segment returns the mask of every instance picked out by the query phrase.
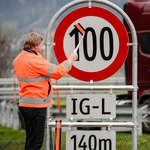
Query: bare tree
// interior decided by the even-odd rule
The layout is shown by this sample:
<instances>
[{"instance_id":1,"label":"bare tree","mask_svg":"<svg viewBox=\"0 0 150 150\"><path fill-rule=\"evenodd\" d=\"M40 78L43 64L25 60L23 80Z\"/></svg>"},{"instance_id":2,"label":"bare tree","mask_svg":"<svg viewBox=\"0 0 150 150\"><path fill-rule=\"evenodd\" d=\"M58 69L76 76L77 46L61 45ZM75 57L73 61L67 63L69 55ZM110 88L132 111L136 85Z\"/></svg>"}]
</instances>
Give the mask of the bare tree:
<instances>
[{"instance_id":1,"label":"bare tree","mask_svg":"<svg viewBox=\"0 0 150 150\"><path fill-rule=\"evenodd\" d=\"M17 51L13 51L12 49L13 41L15 38L17 34L17 33L16 29L10 27L1 23L0 24L0 78L4 77L8 77L12 76L13 62L14 58L16 57L16 53L18 53Z\"/></svg>"}]
</instances>

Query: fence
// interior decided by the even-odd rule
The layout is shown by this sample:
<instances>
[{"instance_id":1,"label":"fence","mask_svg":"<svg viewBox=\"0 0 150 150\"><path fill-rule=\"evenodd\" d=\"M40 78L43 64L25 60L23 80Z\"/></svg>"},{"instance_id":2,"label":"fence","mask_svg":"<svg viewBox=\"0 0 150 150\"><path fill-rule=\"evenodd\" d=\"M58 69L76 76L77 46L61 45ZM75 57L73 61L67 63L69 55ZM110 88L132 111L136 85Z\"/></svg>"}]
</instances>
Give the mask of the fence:
<instances>
[{"instance_id":1,"label":"fence","mask_svg":"<svg viewBox=\"0 0 150 150\"><path fill-rule=\"evenodd\" d=\"M13 127L13 130L18 130L19 128L19 118L18 111L18 107L17 103L6 102L6 100L5 100L1 102L0 103L0 124L3 126L7 125L5 126L9 128L12 127Z\"/></svg>"},{"instance_id":2,"label":"fence","mask_svg":"<svg viewBox=\"0 0 150 150\"><path fill-rule=\"evenodd\" d=\"M117 105L116 108L116 118L112 121L119 122L131 122L132 120L132 105ZM148 122L150 119L150 107L148 105L142 106L142 105L140 106L139 104L138 109L138 116L137 121L138 119L138 126L139 124L138 129L139 127L138 134L141 135L142 135L142 123L144 122ZM52 120L58 120L67 121L66 116L66 106L61 106L61 112L59 112L57 106L53 106L51 109L51 112ZM127 132L131 131L131 128L121 127L119 128L113 127L111 128L118 132L124 132L128 131ZM110 120L106 119L103 119L99 120L93 120L95 121L110 122ZM86 120L88 119L84 120L74 120L77 121L92 121L91 120ZM65 128L61 129L66 132L66 131L68 128L63 127ZM103 127L100 129L105 130L106 130L107 127Z\"/></svg>"},{"instance_id":3,"label":"fence","mask_svg":"<svg viewBox=\"0 0 150 150\"><path fill-rule=\"evenodd\" d=\"M19 116L18 111L18 107L17 103L6 102L6 100L5 100L0 103L0 124L3 126L10 127L8 128L13 127L14 130L23 129L24 129L24 125L23 122ZM116 109L116 119L113 120L117 122L121 122L128 121L126 122L132 121L132 109L131 105L122 105L118 106L117 104ZM139 127L138 134L141 135L142 133L142 123L144 122L148 122L150 118L150 111L149 113L150 107L147 105L143 106L138 106L138 123ZM52 108L51 106L51 115L53 120L57 120L61 119L62 121L66 121L66 106L61 106L61 112L59 111L57 106L53 106ZM123 127L117 128L114 127L113 129L119 132L121 131L125 132L126 131L132 131L130 130L132 129ZM102 122L107 122L110 120L103 119ZM106 130L106 128L102 126L102 130ZM63 127L63 131L66 131L65 127L64 129ZM82 120L75 120L78 121L84 121Z\"/></svg>"},{"instance_id":4,"label":"fence","mask_svg":"<svg viewBox=\"0 0 150 150\"><path fill-rule=\"evenodd\" d=\"M0 141L0 150L20 150L24 149L25 140L13 140L9 141ZM116 140L116 150L132 150L132 137L130 136L121 136L117 135ZM139 137L138 135L138 142L137 146L138 150L149 150L150 148L150 137ZM64 137L62 140L61 138L61 150L66 150L66 141ZM44 143L41 149L42 150L44 150Z\"/></svg>"},{"instance_id":5,"label":"fence","mask_svg":"<svg viewBox=\"0 0 150 150\"><path fill-rule=\"evenodd\" d=\"M14 97L14 91L15 93L15 97L18 101L19 97L18 92L19 90L18 81L13 78L0 78L0 125L1 123L4 127L5 125L8 127L13 126L13 129L16 130L20 128L21 130L22 126L21 121L18 115L18 113L17 100L15 104L13 101ZM61 85L77 85L81 84L88 85L89 83L90 82L86 82L80 81L70 77L65 77L58 80L58 84ZM123 77L115 78L117 77L113 77L105 80L103 82L101 81L94 83L95 85L99 85L103 83L103 84L122 85L125 83L125 78ZM60 91L59 94L60 94L60 98L66 98L66 91ZM53 99L57 99L57 94L54 90ZM56 81L52 79L53 85L57 84L56 83ZM76 93L80 93L82 91L75 91ZM98 92L93 90L92 90L92 92ZM85 90L84 92L86 92Z\"/></svg>"},{"instance_id":6,"label":"fence","mask_svg":"<svg viewBox=\"0 0 150 150\"><path fill-rule=\"evenodd\" d=\"M22 127L21 126L21 125L18 113L17 107L13 107L18 103L11 103L14 97L14 89L16 92L16 99L19 99L18 92L19 89L17 81L14 85L14 79L0 79L0 86L1 84L0 93L0 100L2 100L0 104L0 119L0 123L7 126L7 127L12 126L15 130ZM117 117L115 121L131 121L132 119L132 110L131 105L129 106L117 106L117 114L116 112ZM140 106L138 109L138 119L139 129L137 133L142 134L142 122L148 121L149 119L149 108L146 104L146 106ZM132 142L131 137L117 137L117 141L116 139L117 145L117 150L132 149ZM22 149L21 147L24 146L24 141L1 141L0 144L0 149L20 149L16 147L19 147ZM125 81L124 77L119 77L117 82L116 77L111 77L113 78L108 78L108 79L101 82L97 82L93 84L98 85L104 84L108 85L124 85ZM84 82L71 78L62 78L62 79L58 81L59 85L65 85L63 84L72 85L79 85L84 84L88 85L89 83ZM149 149L150 145L148 143L149 138L146 138L138 137L138 149ZM60 116L66 118L65 115L65 108L62 107L61 112L58 111L58 108L53 107L52 110L53 114L52 112L53 119L59 119ZM66 98L66 91L60 91L60 98ZM65 139L62 139L62 150L65 149ZM55 90L54 93L53 98L57 100L57 95ZM129 131L131 130L127 128L125 129L124 127L123 131ZM95 93L99 91L93 90L90 92ZM81 91L73 91L76 93L81 93ZM55 80L52 80L53 84L54 86L55 84ZM110 92L108 91L102 91L105 92ZM115 92L117 91L112 91ZM122 143L121 141L122 138ZM7 147L10 146L9 148Z\"/></svg>"},{"instance_id":7,"label":"fence","mask_svg":"<svg viewBox=\"0 0 150 150\"><path fill-rule=\"evenodd\" d=\"M0 150L23 150L25 145L25 140L10 140L6 141L0 141ZM44 150L44 146L42 146L41 150Z\"/></svg>"},{"instance_id":8,"label":"fence","mask_svg":"<svg viewBox=\"0 0 150 150\"><path fill-rule=\"evenodd\" d=\"M4 126L10 127L12 126L14 130L20 129L22 128L21 119L20 117L19 119L17 103L12 103L12 101L14 97L14 90L16 91L17 95L16 94L16 99L18 99L19 98L18 93L19 88L18 86L18 82L14 83L14 79L12 78L1 78L0 81L0 85L2 86L0 89L0 101L1 99L0 106L0 123ZM117 101L116 104L117 104L116 111L116 117L115 121L132 121L132 109L131 105L126 106L132 101L124 101L121 105L123 106L119 106L120 102ZM139 127L138 134L142 134L142 123L144 122L148 122L150 118L149 117L149 111L150 109L147 104L146 106L139 106L138 109L138 121ZM124 85L125 83L125 78L120 76L117 80L116 77L112 77L105 80L94 83L96 85L106 84L107 85ZM90 83L86 82L80 81L73 78L67 78L65 77L59 80L58 81L59 85L79 85L84 84L88 85ZM65 120L66 116L66 110L65 106L61 107L61 112L59 112L57 107L55 106L51 108L51 109L53 113L51 114L55 120L62 118L64 118L60 120ZM66 98L66 91L59 91L60 95L60 98ZM53 99L57 99L57 94L54 90ZM128 131L131 129L123 128L122 127L121 131ZM93 93L97 93L99 91L94 90L90 91ZM81 93L81 91L73 91L76 93ZM54 80L53 81L52 79L53 85L57 82ZM108 92L106 90L102 92ZM121 129L117 130L120 131L120 130ZM11 86L13 85L14 87ZM86 92L88 91L83 91ZM101 120L104 121L106 120ZM117 127L116 130L118 129Z\"/></svg>"},{"instance_id":9,"label":"fence","mask_svg":"<svg viewBox=\"0 0 150 150\"><path fill-rule=\"evenodd\" d=\"M14 90L16 93L16 99L19 99L18 93L19 89L18 85L18 81L14 82L14 79L12 78L0 78L0 87L1 85L0 92L0 100L13 100L14 98ZM94 85L102 85L100 84L107 85L125 85L125 78L123 77L113 77L106 79L102 81L96 82L94 82ZM78 80L74 78L69 77L65 77L58 80L58 84L61 85L89 85L89 82L85 82ZM66 98L66 91L59 91L60 95L60 98ZM53 99L57 99L57 95L55 90L54 92L53 97ZM56 84L56 81L52 79L53 86L54 85ZM75 91L76 93L80 93L82 91ZM92 92L98 92L93 90L92 90ZM86 92L88 91L83 91ZM107 92L106 90L105 92Z\"/></svg>"}]
</instances>

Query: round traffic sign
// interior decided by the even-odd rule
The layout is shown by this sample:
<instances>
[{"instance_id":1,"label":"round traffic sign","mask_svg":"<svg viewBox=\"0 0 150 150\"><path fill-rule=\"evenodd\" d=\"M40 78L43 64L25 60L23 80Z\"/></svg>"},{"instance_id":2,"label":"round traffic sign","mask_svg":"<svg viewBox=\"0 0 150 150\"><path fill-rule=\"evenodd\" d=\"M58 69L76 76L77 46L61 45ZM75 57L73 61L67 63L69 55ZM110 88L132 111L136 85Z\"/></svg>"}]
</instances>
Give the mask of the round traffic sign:
<instances>
[{"instance_id":1,"label":"round traffic sign","mask_svg":"<svg viewBox=\"0 0 150 150\"><path fill-rule=\"evenodd\" d=\"M89 7L83 7L73 11L66 16L60 23L56 30L54 40L55 45L54 48L55 54L58 61L60 63L68 59L80 40L83 35L73 26L79 23L85 30L85 34L82 43L79 48L78 53L78 60L74 62L72 68L69 72L70 75L80 80L84 81L88 81L92 80L95 81L99 81L105 79L109 77L118 71L124 62L127 56L128 52L128 45L127 47L128 40L128 36L125 28L119 18L109 11L103 8L97 7L87 8Z\"/></svg>"}]
</instances>

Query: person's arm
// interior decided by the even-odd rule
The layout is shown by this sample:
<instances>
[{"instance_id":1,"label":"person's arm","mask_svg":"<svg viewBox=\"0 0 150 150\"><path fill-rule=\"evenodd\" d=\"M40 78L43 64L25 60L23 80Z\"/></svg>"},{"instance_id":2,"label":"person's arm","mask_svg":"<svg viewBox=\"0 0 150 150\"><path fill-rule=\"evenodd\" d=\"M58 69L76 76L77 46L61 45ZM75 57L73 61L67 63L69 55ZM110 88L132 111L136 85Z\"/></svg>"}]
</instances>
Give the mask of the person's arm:
<instances>
[{"instance_id":1,"label":"person's arm","mask_svg":"<svg viewBox=\"0 0 150 150\"><path fill-rule=\"evenodd\" d=\"M51 77L50 78L56 79L57 80L64 76L64 74L65 76L67 72L69 72L72 66L72 63L77 60L78 56L77 53L72 53L68 59L68 60L65 61L58 65L58 66L51 64L49 72L47 75Z\"/></svg>"},{"instance_id":2,"label":"person's arm","mask_svg":"<svg viewBox=\"0 0 150 150\"><path fill-rule=\"evenodd\" d=\"M36 62L35 67L35 68L38 73L44 75L42 76L46 76L57 80L64 76L64 74L65 76L67 72L69 72L72 66L72 63L77 60L78 56L77 53L72 53L68 59L57 66L56 65L49 62L44 58L42 57L39 58L39 61Z\"/></svg>"}]
</instances>

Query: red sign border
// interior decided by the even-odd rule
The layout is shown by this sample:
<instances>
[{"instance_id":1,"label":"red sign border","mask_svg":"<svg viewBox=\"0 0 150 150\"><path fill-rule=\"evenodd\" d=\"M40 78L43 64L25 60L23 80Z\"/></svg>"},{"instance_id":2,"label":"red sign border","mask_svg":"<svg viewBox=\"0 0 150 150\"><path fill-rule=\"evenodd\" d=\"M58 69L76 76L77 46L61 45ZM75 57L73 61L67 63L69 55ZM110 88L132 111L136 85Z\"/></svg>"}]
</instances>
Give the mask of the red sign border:
<instances>
[{"instance_id":1,"label":"red sign border","mask_svg":"<svg viewBox=\"0 0 150 150\"><path fill-rule=\"evenodd\" d=\"M128 36L125 28L123 24L117 16L116 16L111 12L103 8L92 6L94 7L89 8L87 7L83 7L75 10L69 13L60 23L56 30L54 39L54 43L56 43L56 45L54 47L55 54L57 59L59 63L61 63L65 60L67 60L67 58L64 52L63 44L63 40L66 32L68 28L72 23L81 18L87 16L94 16L102 18L107 21L113 26L116 31L118 35L119 41L119 50L117 55L114 61L106 68L100 71L94 72L86 72L79 69L74 66L72 66L72 68L69 72L69 74L75 78L80 79L78 80L86 81L90 82L90 80L97 81L103 80L111 76L118 71L123 64L126 59L128 52L128 45L127 47L128 40Z\"/></svg>"}]
</instances>

